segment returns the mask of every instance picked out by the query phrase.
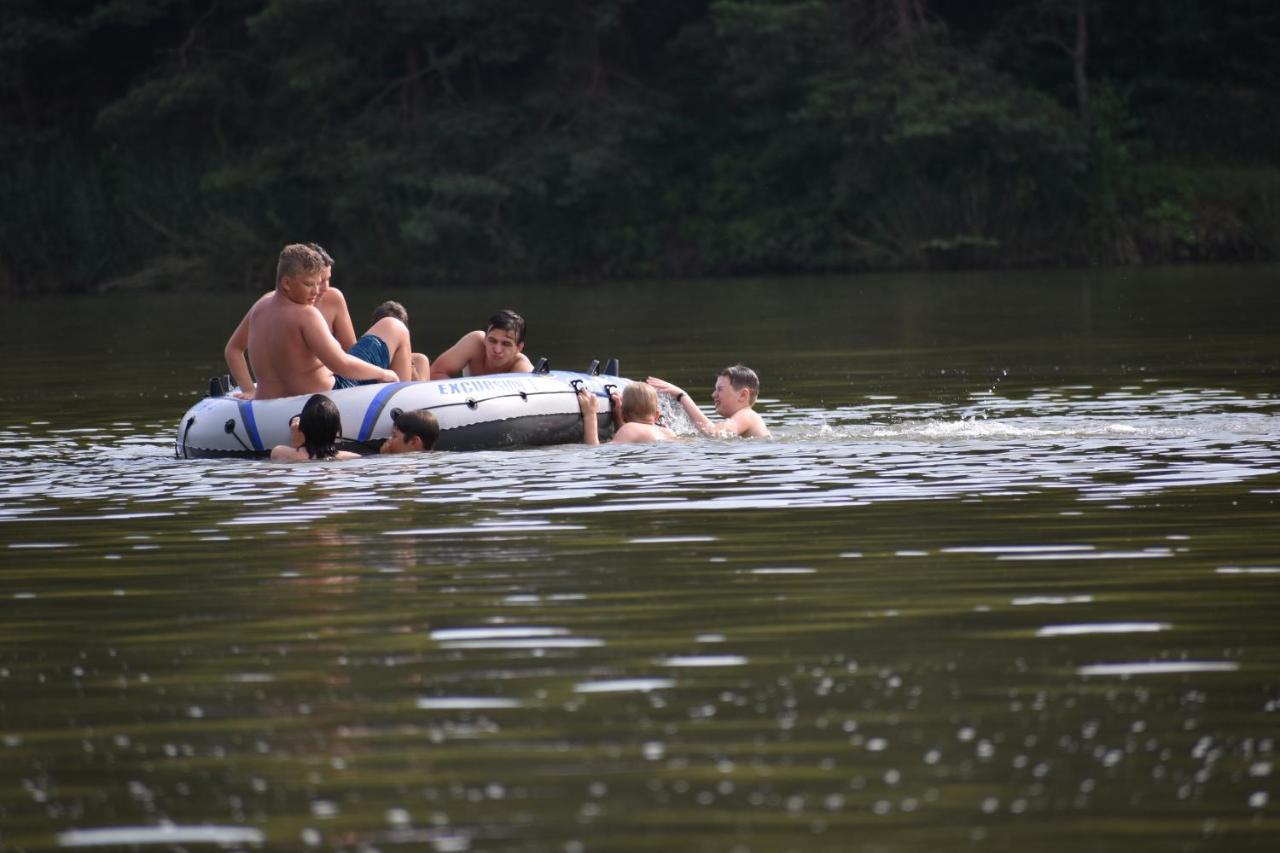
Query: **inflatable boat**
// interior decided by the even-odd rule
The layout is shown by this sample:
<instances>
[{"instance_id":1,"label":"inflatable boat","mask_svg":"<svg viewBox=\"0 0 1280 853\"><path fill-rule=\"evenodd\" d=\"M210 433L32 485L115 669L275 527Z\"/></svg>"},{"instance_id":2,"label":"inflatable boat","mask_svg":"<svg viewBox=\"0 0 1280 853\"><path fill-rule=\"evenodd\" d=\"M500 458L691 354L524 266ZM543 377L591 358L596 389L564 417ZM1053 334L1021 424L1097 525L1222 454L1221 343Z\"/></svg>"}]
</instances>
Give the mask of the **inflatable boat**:
<instances>
[{"instance_id":1,"label":"inflatable boat","mask_svg":"<svg viewBox=\"0 0 1280 853\"><path fill-rule=\"evenodd\" d=\"M434 413L442 428L435 450L474 450L582 442L582 417L575 392L582 386L602 398L597 406L601 440L613 434L609 391L622 389L632 381L618 376L616 360L611 360L603 372L597 372L595 363L585 372L559 371L542 368L532 373L513 373L439 380L374 384L326 392L339 408L343 428L338 448L362 454L375 454L391 432L393 416L400 411L427 409ZM311 395L247 401L237 397L226 378L212 378L209 395L192 406L178 424L175 449L178 458L239 457L267 457L274 445L290 443L289 422Z\"/></svg>"}]
</instances>

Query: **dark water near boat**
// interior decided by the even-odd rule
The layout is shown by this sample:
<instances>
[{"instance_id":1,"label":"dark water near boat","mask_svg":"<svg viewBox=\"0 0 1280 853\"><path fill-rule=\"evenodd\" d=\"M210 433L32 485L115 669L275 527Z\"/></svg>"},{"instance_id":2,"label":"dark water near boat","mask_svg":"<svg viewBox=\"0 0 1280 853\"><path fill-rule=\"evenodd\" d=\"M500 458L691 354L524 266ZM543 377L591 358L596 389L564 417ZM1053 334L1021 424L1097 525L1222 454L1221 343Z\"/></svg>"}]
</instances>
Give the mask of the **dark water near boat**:
<instances>
[{"instance_id":1,"label":"dark water near boat","mask_svg":"<svg viewBox=\"0 0 1280 853\"><path fill-rule=\"evenodd\" d=\"M576 446L299 466L173 459L174 426L221 365L221 345L249 298L206 295L108 296L4 304L0 326L0 851L69 848L500 851L1270 851L1280 848L1277 739L1280 735L1280 356L1276 267L545 287L527 291L367 294L340 278L359 318L388 295L406 302L419 348L434 354L503 303L531 317L530 353L569 369L616 354L627 376L664 375L707 403L716 368L741 359L760 370L773 440L591 449Z\"/></svg>"}]
</instances>

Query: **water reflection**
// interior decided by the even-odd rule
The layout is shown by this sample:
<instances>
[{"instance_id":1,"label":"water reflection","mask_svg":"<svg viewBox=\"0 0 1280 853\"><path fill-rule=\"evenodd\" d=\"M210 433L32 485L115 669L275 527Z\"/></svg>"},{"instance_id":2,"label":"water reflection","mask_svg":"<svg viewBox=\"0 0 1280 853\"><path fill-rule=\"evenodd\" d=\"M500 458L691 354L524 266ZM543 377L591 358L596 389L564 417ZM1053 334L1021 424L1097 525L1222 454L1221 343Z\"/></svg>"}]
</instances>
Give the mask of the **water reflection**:
<instances>
[{"instance_id":1,"label":"water reflection","mask_svg":"<svg viewBox=\"0 0 1280 853\"><path fill-rule=\"evenodd\" d=\"M777 440L721 443L694 438L656 447L577 447L371 459L317 466L175 460L167 419L108 420L101 430L68 429L59 419L12 419L0 433L0 605L0 806L6 846L324 849L744 850L1271 850L1275 836L1279 554L1274 505L1280 490L1280 402L1268 388L1094 378L1028 382L1016 370L951 398L910 389L885 395L797 378L763 406Z\"/></svg>"}]
</instances>

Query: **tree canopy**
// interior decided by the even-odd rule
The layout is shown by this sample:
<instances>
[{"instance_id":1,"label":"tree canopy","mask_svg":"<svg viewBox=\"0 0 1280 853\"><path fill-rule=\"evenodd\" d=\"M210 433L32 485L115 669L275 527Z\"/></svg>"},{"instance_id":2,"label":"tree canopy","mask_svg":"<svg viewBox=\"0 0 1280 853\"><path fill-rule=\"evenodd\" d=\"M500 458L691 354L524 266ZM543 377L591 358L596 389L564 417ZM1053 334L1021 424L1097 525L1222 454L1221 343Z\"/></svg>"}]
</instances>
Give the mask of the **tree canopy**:
<instances>
[{"instance_id":1,"label":"tree canopy","mask_svg":"<svg viewBox=\"0 0 1280 853\"><path fill-rule=\"evenodd\" d=\"M0 180L6 219L0 242L0 290L24 291L109 286L265 285L282 243L318 240L365 279L418 283L465 279L679 275L1273 257L1280 253L1280 118L1268 106L1279 86L1280 8L1265 0L1139 0L1121 5L1086 0L313 0L8 0L0 24Z\"/></svg>"}]
</instances>

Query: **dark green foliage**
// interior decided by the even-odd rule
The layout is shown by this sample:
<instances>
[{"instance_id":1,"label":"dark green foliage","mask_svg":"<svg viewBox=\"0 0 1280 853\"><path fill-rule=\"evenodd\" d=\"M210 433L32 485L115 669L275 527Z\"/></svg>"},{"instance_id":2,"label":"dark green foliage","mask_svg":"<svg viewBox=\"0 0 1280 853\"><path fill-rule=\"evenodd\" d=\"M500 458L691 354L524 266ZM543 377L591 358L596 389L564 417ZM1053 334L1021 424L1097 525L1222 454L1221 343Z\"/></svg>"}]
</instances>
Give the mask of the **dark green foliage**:
<instances>
[{"instance_id":1,"label":"dark green foliage","mask_svg":"<svg viewBox=\"0 0 1280 853\"><path fill-rule=\"evenodd\" d=\"M0 173L6 225L0 237L0 290L208 284L263 288L283 242L318 239L365 282L425 283L448 279L675 275L882 268L1274 257L1280 244L1275 92L1280 13L1263 0L1147 0L1122 5L1073 0L710 0L65 0L7 0L0 26ZM1087 64L1072 64L1080 19L1088 22Z\"/></svg>"}]
</instances>

